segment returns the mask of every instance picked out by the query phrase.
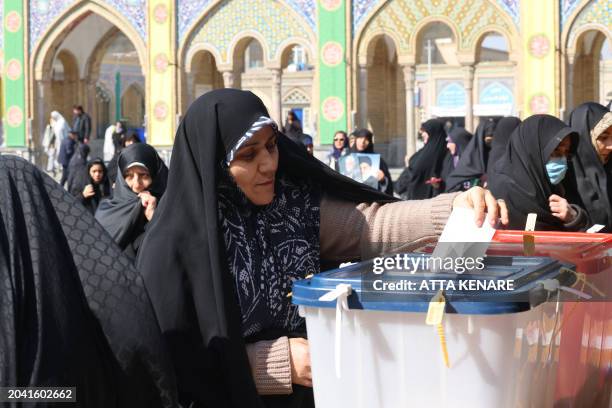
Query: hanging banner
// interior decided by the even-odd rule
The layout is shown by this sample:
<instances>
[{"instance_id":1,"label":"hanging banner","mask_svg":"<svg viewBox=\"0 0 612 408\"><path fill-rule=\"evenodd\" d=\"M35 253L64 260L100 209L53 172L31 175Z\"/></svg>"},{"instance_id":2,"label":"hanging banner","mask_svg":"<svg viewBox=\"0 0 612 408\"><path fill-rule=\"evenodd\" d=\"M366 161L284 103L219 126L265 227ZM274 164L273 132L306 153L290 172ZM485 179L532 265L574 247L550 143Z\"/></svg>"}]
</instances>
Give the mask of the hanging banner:
<instances>
[{"instance_id":1,"label":"hanging banner","mask_svg":"<svg viewBox=\"0 0 612 408\"><path fill-rule=\"evenodd\" d=\"M25 75L24 12L24 1L3 1L3 33L4 61L2 74L4 107L4 120L3 124L7 147L26 147Z\"/></svg>"},{"instance_id":2,"label":"hanging banner","mask_svg":"<svg viewBox=\"0 0 612 408\"><path fill-rule=\"evenodd\" d=\"M319 53L318 63L319 69L319 105L318 132L321 144L332 144L334 133L338 130L347 130L346 95L347 91L346 58L346 0L319 0L317 9L318 13Z\"/></svg>"},{"instance_id":3,"label":"hanging banner","mask_svg":"<svg viewBox=\"0 0 612 408\"><path fill-rule=\"evenodd\" d=\"M149 12L148 21L148 69L149 77L147 117L147 142L157 146L172 146L175 132L175 103L176 93L168 90L176 90L176 64L174 63L175 47L175 0L151 0L147 2Z\"/></svg>"},{"instance_id":4,"label":"hanging banner","mask_svg":"<svg viewBox=\"0 0 612 408\"><path fill-rule=\"evenodd\" d=\"M526 2L520 5L523 12L521 18L524 62L523 67L523 105L523 117L535 114L549 114L558 115L557 84L556 55L556 32L558 23L557 12L558 2L548 0L544 1Z\"/></svg>"}]
</instances>

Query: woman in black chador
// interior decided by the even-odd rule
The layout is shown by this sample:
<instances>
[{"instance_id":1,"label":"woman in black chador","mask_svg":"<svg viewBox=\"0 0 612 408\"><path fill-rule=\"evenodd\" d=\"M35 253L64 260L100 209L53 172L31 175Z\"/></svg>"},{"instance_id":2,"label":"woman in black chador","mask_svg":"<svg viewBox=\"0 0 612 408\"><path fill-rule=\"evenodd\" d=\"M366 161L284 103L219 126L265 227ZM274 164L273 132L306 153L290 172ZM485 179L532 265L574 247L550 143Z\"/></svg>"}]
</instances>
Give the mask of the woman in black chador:
<instances>
[{"instance_id":1,"label":"woman in black chador","mask_svg":"<svg viewBox=\"0 0 612 408\"><path fill-rule=\"evenodd\" d=\"M536 228L540 230L579 231L588 228L589 222L586 211L572 201L567 194L567 167L568 158L576 149L579 135L561 121L551 115L533 115L521 123L512 134L505 153L491 170L489 182L489 187L495 196L505 200L510 213L510 229L524 229L528 214L533 213L537 214Z\"/></svg>"},{"instance_id":2,"label":"woman in black chador","mask_svg":"<svg viewBox=\"0 0 612 408\"><path fill-rule=\"evenodd\" d=\"M575 182L573 190L575 196L589 214L590 220L593 224L599 224L606 227L601 232L612 232L612 160L609 160L612 149L612 115L606 107L596 103L586 103L581 105L573 111L570 117L570 126L580 134L580 142L576 154L572 157L570 170L568 174L570 181Z\"/></svg>"},{"instance_id":3,"label":"woman in black chador","mask_svg":"<svg viewBox=\"0 0 612 408\"><path fill-rule=\"evenodd\" d=\"M486 183L487 170L487 166L492 143L493 143L496 124L493 119L486 119L479 124L474 135L466 148L453 172L451 172L445 183L447 192L465 191L474 186L482 186Z\"/></svg>"},{"instance_id":4,"label":"woman in black chador","mask_svg":"<svg viewBox=\"0 0 612 408\"><path fill-rule=\"evenodd\" d=\"M146 225L152 218L159 200L165 192L167 177L167 167L152 146L140 143L135 143L122 150L118 159L118 172L112 198L101 202L95 214L96 218L115 240L125 253L135 257L143 238Z\"/></svg>"},{"instance_id":5,"label":"woman in black chador","mask_svg":"<svg viewBox=\"0 0 612 408\"><path fill-rule=\"evenodd\" d=\"M178 379L180 399L184 406L205 407L313 407L309 351L304 322L288 295L294 281L320 271L322 262L337 263L345 259L368 259L376 254L405 250L419 242L434 240L440 234L452 206L488 207L490 217L497 218L497 201L483 189L416 202L398 202L392 197L341 175L281 134L260 99L250 92L230 89L208 92L192 104L178 129L173 150L167 190L148 229L138 255L138 263L172 355ZM479 212L480 221L484 220L484 212Z\"/></svg>"},{"instance_id":6,"label":"woman in black chador","mask_svg":"<svg viewBox=\"0 0 612 408\"><path fill-rule=\"evenodd\" d=\"M421 127L421 134L423 137L425 145L409 159L408 165L401 174L396 183L396 191L403 199L416 200L431 198L439 194L442 180L441 179L445 161L448 152L446 139L447 137L444 127L444 123L440 120L436 119L432 119L423 123Z\"/></svg>"},{"instance_id":7,"label":"woman in black chador","mask_svg":"<svg viewBox=\"0 0 612 408\"><path fill-rule=\"evenodd\" d=\"M76 387L76 407L96 408L153 407L176 407L175 384L170 363L166 356L158 325L140 275L130 266L130 262L84 207L77 205L75 199L52 179L24 160L10 156L0 156L0 387ZM11 407L22 406L15 402Z\"/></svg>"}]
</instances>

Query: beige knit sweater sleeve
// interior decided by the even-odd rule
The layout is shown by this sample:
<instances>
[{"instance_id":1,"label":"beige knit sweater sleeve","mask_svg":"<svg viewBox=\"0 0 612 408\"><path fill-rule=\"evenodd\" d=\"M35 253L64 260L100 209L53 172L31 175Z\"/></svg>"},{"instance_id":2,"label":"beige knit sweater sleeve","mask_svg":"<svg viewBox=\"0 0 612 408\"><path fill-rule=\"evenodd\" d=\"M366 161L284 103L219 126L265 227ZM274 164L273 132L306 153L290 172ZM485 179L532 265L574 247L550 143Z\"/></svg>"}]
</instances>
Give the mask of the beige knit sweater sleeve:
<instances>
[{"instance_id":1,"label":"beige knit sweater sleeve","mask_svg":"<svg viewBox=\"0 0 612 408\"><path fill-rule=\"evenodd\" d=\"M331 261L344 261L370 258L378 255L415 249L426 243L435 241L440 234L450 214L452 203L457 194L445 194L429 200L407 201L385 204L357 204L347 201L339 200L329 196L324 196L321 203L320 220L320 232L321 258ZM272 341L262 341L246 345L252 372L258 392L262 395L279 394L291 394L292 390L289 341L286 336Z\"/></svg>"},{"instance_id":2,"label":"beige knit sweater sleeve","mask_svg":"<svg viewBox=\"0 0 612 408\"><path fill-rule=\"evenodd\" d=\"M402 201L387 204L367 203L355 204L325 195L321 201L320 230L321 259L341 262L351 260L368 259L379 255L414 250L427 243L435 242L441 233L450 214L453 201L459 193L439 195L435 198L426 200Z\"/></svg>"}]
</instances>

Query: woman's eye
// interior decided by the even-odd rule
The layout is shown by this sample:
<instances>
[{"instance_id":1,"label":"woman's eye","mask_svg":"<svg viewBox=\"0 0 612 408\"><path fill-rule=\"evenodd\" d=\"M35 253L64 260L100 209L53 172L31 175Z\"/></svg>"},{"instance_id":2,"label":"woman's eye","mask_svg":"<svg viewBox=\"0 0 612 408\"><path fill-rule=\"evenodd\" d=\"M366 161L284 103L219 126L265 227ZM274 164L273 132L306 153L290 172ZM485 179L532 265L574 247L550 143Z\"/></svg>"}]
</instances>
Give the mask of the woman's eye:
<instances>
[{"instance_id":1,"label":"woman's eye","mask_svg":"<svg viewBox=\"0 0 612 408\"><path fill-rule=\"evenodd\" d=\"M266 146L269 152L272 152L276 147L276 142L272 142L274 143L270 143Z\"/></svg>"}]
</instances>

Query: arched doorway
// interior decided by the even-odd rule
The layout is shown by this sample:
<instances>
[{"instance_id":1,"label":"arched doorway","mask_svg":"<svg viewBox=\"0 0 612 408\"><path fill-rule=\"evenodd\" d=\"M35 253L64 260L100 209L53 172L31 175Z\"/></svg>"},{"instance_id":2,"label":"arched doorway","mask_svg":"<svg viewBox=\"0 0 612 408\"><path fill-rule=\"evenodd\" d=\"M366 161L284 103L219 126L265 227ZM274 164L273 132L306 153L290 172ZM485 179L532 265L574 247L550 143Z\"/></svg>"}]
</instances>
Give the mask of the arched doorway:
<instances>
[{"instance_id":1,"label":"arched doorway","mask_svg":"<svg viewBox=\"0 0 612 408\"><path fill-rule=\"evenodd\" d=\"M234 50L233 66L234 74L234 87L242 89L251 90L261 87L261 81L267 74L264 68L264 53L262 45L257 39L250 37L240 39Z\"/></svg>"},{"instance_id":2,"label":"arched doorway","mask_svg":"<svg viewBox=\"0 0 612 408\"><path fill-rule=\"evenodd\" d=\"M431 117L438 117L447 119L460 126L464 126L466 110L466 98L461 71L457 69L460 65L457 56L457 41L451 28L443 22L437 21L427 24L418 34L416 40L416 76L423 79L417 81L418 105L422 122Z\"/></svg>"},{"instance_id":3,"label":"arched doorway","mask_svg":"<svg viewBox=\"0 0 612 408\"><path fill-rule=\"evenodd\" d=\"M121 98L121 115L122 121L126 124L128 128L141 128L144 122L144 108L145 110L144 91L139 83L132 83L124 92Z\"/></svg>"},{"instance_id":4,"label":"arched doorway","mask_svg":"<svg viewBox=\"0 0 612 408\"><path fill-rule=\"evenodd\" d=\"M92 154L96 155L101 152L103 135L106 127L116 119L117 111L121 117L120 96L126 88L124 84L139 83L145 90L145 82L142 66L146 54L146 50L139 36L132 27L112 11L94 3L89 3L84 6L73 8L57 19L56 25L33 47L31 60L33 68L34 89L32 104L33 115L35 119L33 133L35 145L39 148L44 126L48 123L49 113L53 110L60 110L68 122L72 123L72 105L82 105L84 109L92 118L92 132L90 140L92 147ZM50 79L48 72L54 73ZM142 126L142 121L136 125Z\"/></svg>"},{"instance_id":5,"label":"arched doorway","mask_svg":"<svg viewBox=\"0 0 612 408\"><path fill-rule=\"evenodd\" d=\"M190 104L197 98L205 93L215 89L219 89L224 87L223 77L217 67L217 62L213 54L208 51L198 51L193 57L190 66L190 71L185 74L186 99L184 98L183 112L185 112Z\"/></svg>"},{"instance_id":6,"label":"arched doorway","mask_svg":"<svg viewBox=\"0 0 612 408\"><path fill-rule=\"evenodd\" d=\"M602 82L606 75L600 75L602 69L607 69L606 59L610 58L609 44L604 48L604 44L608 43L605 34L598 30L589 30L579 35L576 41L576 49L573 66L570 66L571 72L571 82L572 96L570 99L572 103L572 107L576 107L582 103L590 101L597 101L605 103L607 102L606 88ZM601 51L605 51L605 55Z\"/></svg>"},{"instance_id":7,"label":"arched doorway","mask_svg":"<svg viewBox=\"0 0 612 408\"><path fill-rule=\"evenodd\" d=\"M505 36L496 32L489 32L482 35L476 46L475 55L475 87L477 92L476 101L474 105L474 116L478 118L478 122L488 117L497 118L516 114L514 90L515 86L515 65L510 59L510 51L508 42Z\"/></svg>"},{"instance_id":8,"label":"arched doorway","mask_svg":"<svg viewBox=\"0 0 612 408\"><path fill-rule=\"evenodd\" d=\"M312 102L312 95L314 76L314 68L311 64L311 58L307 49L302 44L291 44L284 49L281 55L281 94L283 95L281 105L281 119L284 123L287 113L291 110L297 115L301 122L304 134L314 135L315 132Z\"/></svg>"},{"instance_id":9,"label":"arched doorway","mask_svg":"<svg viewBox=\"0 0 612 408\"><path fill-rule=\"evenodd\" d=\"M373 53L367 75L367 124L376 137L377 149L397 138L405 139L405 96L402 70L398 64L395 45L389 36L381 36L374 40Z\"/></svg>"},{"instance_id":10,"label":"arched doorway","mask_svg":"<svg viewBox=\"0 0 612 408\"><path fill-rule=\"evenodd\" d=\"M68 120L72 117L72 105L79 103L79 69L77 61L74 55L68 50L62 49L57 55L52 66L51 79L51 103L52 109L57 111Z\"/></svg>"}]
</instances>

